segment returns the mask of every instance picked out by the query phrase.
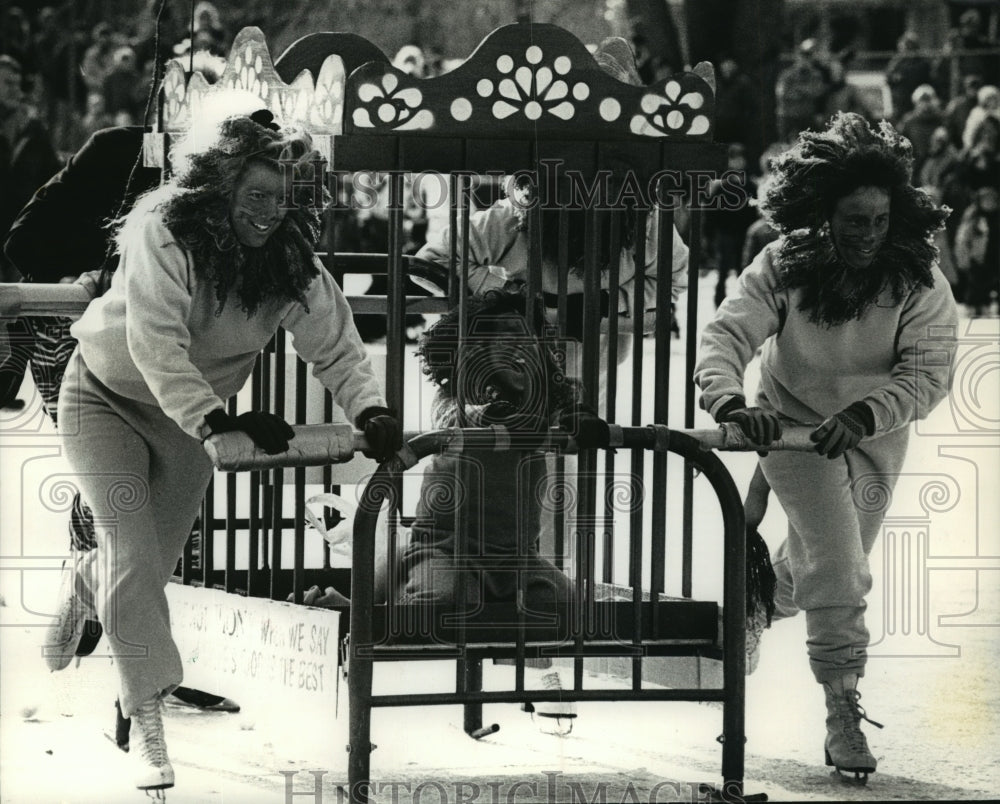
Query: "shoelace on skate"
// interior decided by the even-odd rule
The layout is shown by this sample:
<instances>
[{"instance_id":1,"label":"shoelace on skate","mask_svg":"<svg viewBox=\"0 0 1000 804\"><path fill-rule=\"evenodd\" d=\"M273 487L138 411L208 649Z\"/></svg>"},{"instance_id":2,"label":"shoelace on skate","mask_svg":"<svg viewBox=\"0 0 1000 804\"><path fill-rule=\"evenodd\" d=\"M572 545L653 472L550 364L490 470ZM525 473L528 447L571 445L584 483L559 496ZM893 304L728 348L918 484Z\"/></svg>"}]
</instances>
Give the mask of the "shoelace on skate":
<instances>
[{"instance_id":1,"label":"shoelace on skate","mask_svg":"<svg viewBox=\"0 0 1000 804\"><path fill-rule=\"evenodd\" d=\"M882 724L875 721L868 717L864 709L859 703L861 695L857 690L848 689L843 691L842 705L837 707L840 715L843 727L843 732L852 750L865 752L869 751L865 737L858 725L862 719L879 728L883 728Z\"/></svg>"},{"instance_id":2,"label":"shoelace on skate","mask_svg":"<svg viewBox=\"0 0 1000 804\"><path fill-rule=\"evenodd\" d=\"M859 702L861 696L860 691L856 690L845 690L845 697L849 698L849 704L854 713L857 720L864 720L880 729L884 728L883 724L873 720L867 716L865 709L861 706Z\"/></svg>"},{"instance_id":3,"label":"shoelace on skate","mask_svg":"<svg viewBox=\"0 0 1000 804\"><path fill-rule=\"evenodd\" d=\"M563 689L558 673L547 673L542 678L543 687L547 690L555 690L562 691Z\"/></svg>"},{"instance_id":4,"label":"shoelace on skate","mask_svg":"<svg viewBox=\"0 0 1000 804\"><path fill-rule=\"evenodd\" d=\"M145 704L135 713L134 717L139 728L142 757L149 764L155 767L161 767L169 764L166 745L163 734L162 720L159 701L155 700Z\"/></svg>"}]
</instances>

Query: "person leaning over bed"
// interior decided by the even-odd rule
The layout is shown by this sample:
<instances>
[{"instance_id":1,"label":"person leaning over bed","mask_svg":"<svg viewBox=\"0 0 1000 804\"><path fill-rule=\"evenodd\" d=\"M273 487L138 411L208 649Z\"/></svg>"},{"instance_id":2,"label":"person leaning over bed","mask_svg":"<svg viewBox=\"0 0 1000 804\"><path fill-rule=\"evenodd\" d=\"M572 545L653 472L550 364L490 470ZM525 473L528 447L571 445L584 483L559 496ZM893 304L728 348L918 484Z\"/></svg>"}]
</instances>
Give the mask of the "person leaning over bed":
<instances>
[{"instance_id":1,"label":"person leaning over bed","mask_svg":"<svg viewBox=\"0 0 1000 804\"><path fill-rule=\"evenodd\" d=\"M165 586L179 558L213 471L201 442L213 433L241 430L268 454L286 450L293 431L283 419L260 410L228 415L224 403L245 384L258 354L280 327L291 332L295 349L367 438L369 456L384 460L401 446L401 427L387 407L344 295L313 252L320 223L317 210L286 199L282 162L300 165L315 159L307 133L279 126L267 111L227 118L209 138L193 137L174 155L177 171L170 181L139 199L116 233L120 263L107 292L92 303L71 331L79 344L69 364L59 403L60 434L68 459L99 521L115 521L115 529L98 529L97 570L81 581L95 591L97 614L108 636L119 679L119 698L123 715L133 719L133 756L137 764L136 787L148 790L173 786L174 773L167 754L161 715L161 697L182 682L182 661L171 633Z\"/></svg>"},{"instance_id":2,"label":"person leaning over bed","mask_svg":"<svg viewBox=\"0 0 1000 804\"><path fill-rule=\"evenodd\" d=\"M694 377L702 392L701 403L718 422L735 422L754 444L767 446L789 425L810 426L815 452L769 451L760 460L761 472L789 518L788 537L773 556L777 582L775 620L806 611L808 662L827 699L826 764L867 776L877 765L859 725L867 716L859 704L858 680L864 675L869 637L864 614L872 580L868 558L882 523L884 508L872 510L863 487L874 479L891 491L906 456L910 422L928 415L947 395L952 385L957 313L949 284L938 267L932 237L948 213L910 183L913 163L910 143L886 123L875 129L857 114L840 114L821 132L803 132L794 146L775 160L761 209L781 236L764 248L741 275L736 293L726 299L704 330ZM761 346L760 388L755 405L746 401L743 372Z\"/></svg>"}]
</instances>

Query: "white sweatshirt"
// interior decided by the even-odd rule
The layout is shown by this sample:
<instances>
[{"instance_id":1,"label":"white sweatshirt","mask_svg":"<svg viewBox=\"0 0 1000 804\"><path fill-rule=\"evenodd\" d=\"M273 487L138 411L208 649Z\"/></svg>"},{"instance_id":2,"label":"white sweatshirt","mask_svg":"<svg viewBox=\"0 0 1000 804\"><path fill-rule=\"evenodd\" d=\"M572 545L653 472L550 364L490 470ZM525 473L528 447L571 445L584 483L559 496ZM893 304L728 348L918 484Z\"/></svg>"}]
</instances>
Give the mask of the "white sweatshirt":
<instances>
[{"instance_id":1,"label":"white sweatshirt","mask_svg":"<svg viewBox=\"0 0 1000 804\"><path fill-rule=\"evenodd\" d=\"M515 208L509 199L502 199L489 208L471 213L469 224L469 284L471 293L483 293L491 289L500 288L510 279L526 279L529 262L528 238L526 232L519 230ZM656 306L658 218L655 213L648 218L645 254L644 297L646 318L651 322ZM616 303L619 316L631 317L634 302L635 268L632 251L622 250L619 271L619 290ZM688 248L674 226L672 242L672 301L687 287ZM415 256L449 267L450 262L450 225L444 228L436 239L425 244ZM542 265L541 290L555 294L558 290L557 273L553 266ZM567 279L567 293L583 292L583 279L571 274ZM461 270L463 239L460 226L456 239L456 269ZM607 290L608 273L602 272L601 279L602 287ZM646 331L650 331L653 325L647 322Z\"/></svg>"},{"instance_id":2,"label":"white sweatshirt","mask_svg":"<svg viewBox=\"0 0 1000 804\"><path fill-rule=\"evenodd\" d=\"M252 371L256 357L281 326L292 334L295 351L313 366L313 374L326 386L352 422L365 408L386 404L344 295L317 259L320 272L304 293L309 312L298 302L263 303L249 320L234 291L218 317L214 283L196 276L191 255L176 242L156 209L143 218L138 229L142 236L129 241L123 249L120 264L107 293L92 302L70 332L79 341L82 357L95 376L111 390L127 398L157 405L193 438L203 436L204 416L242 388Z\"/></svg>"},{"instance_id":3,"label":"white sweatshirt","mask_svg":"<svg viewBox=\"0 0 1000 804\"><path fill-rule=\"evenodd\" d=\"M876 434L886 433L927 415L949 392L953 380L957 312L949 284L935 264L933 270L934 287L920 286L910 291L900 303L894 303L887 291L859 319L830 327L809 321L807 314L800 311L801 290L779 290L773 256L778 242L767 245L741 275L737 291L726 299L704 331L694 379L702 391L702 406L714 415L733 395L743 395L744 370L761 346L760 404L797 423L815 425L856 401L865 401L874 413Z\"/></svg>"}]
</instances>

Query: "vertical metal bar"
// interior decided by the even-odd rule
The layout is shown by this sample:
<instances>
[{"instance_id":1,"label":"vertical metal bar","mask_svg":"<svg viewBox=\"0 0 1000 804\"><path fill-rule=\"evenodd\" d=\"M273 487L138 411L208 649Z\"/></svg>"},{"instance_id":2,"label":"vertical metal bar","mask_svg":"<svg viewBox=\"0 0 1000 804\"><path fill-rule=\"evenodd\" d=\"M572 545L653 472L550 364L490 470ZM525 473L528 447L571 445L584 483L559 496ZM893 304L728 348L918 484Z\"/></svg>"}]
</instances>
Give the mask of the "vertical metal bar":
<instances>
[{"instance_id":1,"label":"vertical metal bar","mask_svg":"<svg viewBox=\"0 0 1000 804\"><path fill-rule=\"evenodd\" d=\"M207 588L211 588L213 581L212 575L214 564L214 538L216 526L215 509L215 483L214 478L209 483L205 499L205 515L201 529L199 551L199 560L201 571L201 582Z\"/></svg>"},{"instance_id":2,"label":"vertical metal bar","mask_svg":"<svg viewBox=\"0 0 1000 804\"><path fill-rule=\"evenodd\" d=\"M610 422L616 421L616 405L618 374L618 345L619 323L618 309L621 260L621 228L625 222L623 212L609 212L610 227L608 252L609 260L607 287L609 302L607 332L607 374L605 394L605 410L598 413ZM604 513L602 555L602 582L612 583L614 575L614 485L615 455L611 449L604 451Z\"/></svg>"},{"instance_id":3,"label":"vertical metal bar","mask_svg":"<svg viewBox=\"0 0 1000 804\"><path fill-rule=\"evenodd\" d=\"M457 184L458 194L453 199L451 211L462 230L462 241L457 286L459 314L458 331L458 353L455 357L454 376L458 425L465 426L465 396L464 365L460 356L467 347L468 331L467 315L471 189L469 176L462 175ZM453 521L456 535L466 534L467 538L456 538L453 553L456 571L455 598L457 611L466 606L468 598L468 543L479 545L482 525L477 512L474 522L468 505L458 505L455 509ZM470 457L464 452L457 456L454 469L454 480L457 489L470 488ZM465 617L458 617L456 631L456 643L460 650L466 643ZM464 684L466 680L464 676L460 680Z\"/></svg>"},{"instance_id":4,"label":"vertical metal bar","mask_svg":"<svg viewBox=\"0 0 1000 804\"><path fill-rule=\"evenodd\" d=\"M236 538L237 474L231 472L226 474L226 502L225 543L224 588L227 593L235 592L236 584L235 566L236 562ZM231 415L235 415L237 410L235 396L229 400L228 408Z\"/></svg>"},{"instance_id":5,"label":"vertical metal bar","mask_svg":"<svg viewBox=\"0 0 1000 804\"><path fill-rule=\"evenodd\" d=\"M386 316L387 327L386 344L386 396L390 409L402 416L404 390L403 386L404 372L403 352L405 341L405 310L402 250L403 244L403 173L393 170L389 176L387 309Z\"/></svg>"},{"instance_id":6,"label":"vertical metal bar","mask_svg":"<svg viewBox=\"0 0 1000 804\"><path fill-rule=\"evenodd\" d=\"M193 563L193 543L191 538L188 538L185 543L182 554L181 569L181 580L184 585L191 585L195 580ZM203 499L200 508L199 520L200 528L199 538L203 538L204 529L205 531L208 510L207 505L207 500L209 491L206 491L206 495Z\"/></svg>"},{"instance_id":7,"label":"vertical metal bar","mask_svg":"<svg viewBox=\"0 0 1000 804\"><path fill-rule=\"evenodd\" d=\"M449 176L449 255L447 296L449 300L449 306L454 307L458 302L459 287L460 283L457 279L457 266L459 262L458 248L457 244L459 221L457 215L460 202L459 196L463 191L461 176L452 172Z\"/></svg>"},{"instance_id":8,"label":"vertical metal bar","mask_svg":"<svg viewBox=\"0 0 1000 804\"><path fill-rule=\"evenodd\" d=\"M670 387L670 312L673 262L672 251L673 210L661 208L657 212L658 223L657 262L655 341L654 423L667 424ZM654 629L657 625L659 608L656 604L659 595L665 588L666 520L667 492L667 453L658 452L653 455L653 495L651 561L651 595Z\"/></svg>"},{"instance_id":9,"label":"vertical metal bar","mask_svg":"<svg viewBox=\"0 0 1000 804\"><path fill-rule=\"evenodd\" d=\"M583 682L583 665L584 631L593 614L594 582L596 576L595 555L595 539L596 479L593 474L596 467L596 450L588 449L580 451L578 460L577 557L576 581L578 586L577 601L583 603L583 607L578 613L578 628L575 633L576 656L574 660L574 687L581 690ZM584 242L583 372L586 404L595 409L600 378L600 267L599 263L601 212L596 208L587 209ZM580 589L586 592L585 600L580 601Z\"/></svg>"},{"instance_id":10,"label":"vertical metal bar","mask_svg":"<svg viewBox=\"0 0 1000 804\"><path fill-rule=\"evenodd\" d=\"M558 211L558 230L557 323L559 337L564 344L569 345L566 329L567 310L568 262L569 218L568 210L561 206ZM553 513L553 528L554 532L553 549L556 566L561 570L565 570L565 506L559 505ZM560 486L565 480L565 458L561 451L556 456L555 465L555 477L550 481ZM565 373L573 370L570 361L575 360L575 354L568 348L564 350L566 364L563 368Z\"/></svg>"},{"instance_id":11,"label":"vertical metal bar","mask_svg":"<svg viewBox=\"0 0 1000 804\"><path fill-rule=\"evenodd\" d=\"M406 328L405 323L405 284L403 254L405 239L403 230L404 204L404 174L394 169L389 176L388 245L387 326L386 349L386 396L389 408L402 418L405 407L405 386L404 357ZM394 531L397 526L403 500L402 479L398 476L394 478L396 506L388 511L388 527Z\"/></svg>"},{"instance_id":12,"label":"vertical metal bar","mask_svg":"<svg viewBox=\"0 0 1000 804\"><path fill-rule=\"evenodd\" d=\"M246 591L248 596L258 596L260 534L261 522L260 506L261 482L262 473L258 471L250 472L248 557L247 566L247 587ZM254 409L262 409L262 368L263 358L259 355L252 372L251 387L251 404Z\"/></svg>"},{"instance_id":13,"label":"vertical metal bar","mask_svg":"<svg viewBox=\"0 0 1000 804\"><path fill-rule=\"evenodd\" d=\"M272 518L270 599L282 599L282 589L281 585L283 532L284 521L283 516L283 493L284 469L278 468L273 470L272 495ZM284 382L286 374L286 355L285 332L279 329L275 337L275 345L274 414L285 419L285 405Z\"/></svg>"},{"instance_id":14,"label":"vertical metal bar","mask_svg":"<svg viewBox=\"0 0 1000 804\"><path fill-rule=\"evenodd\" d=\"M332 464L325 464L322 471L322 482L323 490L336 494L341 492L340 486L332 484ZM333 418L333 399L332 394L329 390L324 388L323 395L324 402L323 413L323 423L330 423ZM331 569L331 546L324 538L323 547L323 569ZM331 527L334 523L325 521L326 527ZM338 514L338 523L342 517Z\"/></svg>"},{"instance_id":15,"label":"vertical metal bar","mask_svg":"<svg viewBox=\"0 0 1000 804\"><path fill-rule=\"evenodd\" d=\"M305 529L305 491L306 471L304 467L297 467L294 471L294 497L295 503L292 584L293 599L295 603L303 603L305 579L304 575ZM307 412L306 406L307 398L307 364L296 356L295 361L296 374L295 379L295 424L306 424Z\"/></svg>"},{"instance_id":16,"label":"vertical metal bar","mask_svg":"<svg viewBox=\"0 0 1000 804\"><path fill-rule=\"evenodd\" d=\"M641 425L643 390L645 286L646 280L646 231L649 219L646 211L639 211L635 226L635 247L633 256L635 272L634 294L632 301L632 364L633 374L631 424L637 426ZM642 561L644 506L632 503L629 530L629 584L632 590L632 614L633 644L637 649L632 660L632 689L641 689L642 675L642 661L638 649L642 640ZM630 482L632 501L644 495L645 452L641 449L633 449L631 453Z\"/></svg>"},{"instance_id":17,"label":"vertical metal bar","mask_svg":"<svg viewBox=\"0 0 1000 804\"><path fill-rule=\"evenodd\" d=\"M263 503L261 541L262 576L260 580L262 594L265 584L270 589L270 536L273 513L273 502L270 478L271 474L267 472L261 472L261 490ZM262 357L260 409L264 411L273 411L272 392L272 377L273 365L272 354L274 350L275 339L272 339L263 352Z\"/></svg>"},{"instance_id":18,"label":"vertical metal bar","mask_svg":"<svg viewBox=\"0 0 1000 804\"><path fill-rule=\"evenodd\" d=\"M540 334L543 325L541 300L542 280L541 249L542 223L540 203L534 202L528 210L527 220L528 254L526 317L529 325L529 331L533 334ZM538 177L537 172L533 178L533 188L534 198L538 197ZM537 165L537 157L532 162Z\"/></svg>"},{"instance_id":19,"label":"vertical metal bar","mask_svg":"<svg viewBox=\"0 0 1000 804\"><path fill-rule=\"evenodd\" d=\"M330 177L333 188L333 202L327 209L328 249L325 264L339 286L343 289L344 272L337 267L338 244L335 235L337 230L335 225L336 209L340 205L341 182L344 177L337 173L332 173ZM325 464L322 468L322 488L324 492L340 493L339 487L334 488L332 481L333 473L331 464ZM333 397L331 392L324 387L322 421L329 424L333 419ZM323 538L322 553L323 551L322 568L327 570L331 568L331 545ZM324 523L328 529L332 524L324 516Z\"/></svg>"},{"instance_id":20,"label":"vertical metal bar","mask_svg":"<svg viewBox=\"0 0 1000 804\"><path fill-rule=\"evenodd\" d=\"M458 663L460 669L463 673L462 688L468 691L478 692L482 690L482 659L478 656L473 657L466 657ZM482 728L482 712L483 708L481 703L465 703L464 708L464 730L468 735Z\"/></svg>"},{"instance_id":21,"label":"vertical metal bar","mask_svg":"<svg viewBox=\"0 0 1000 804\"><path fill-rule=\"evenodd\" d=\"M369 800L370 779L371 727L371 708L373 665L373 637L372 614L374 606L374 542L378 514L385 497L389 497L390 510L398 506L398 500L392 499L395 487L383 468L379 468L365 487L355 519L352 544L352 576L350 618L350 682L348 686L349 706L348 776L350 801L354 804L367 804Z\"/></svg>"},{"instance_id":22,"label":"vertical metal bar","mask_svg":"<svg viewBox=\"0 0 1000 804\"><path fill-rule=\"evenodd\" d=\"M697 337L698 281L702 255L701 237L703 218L703 212L699 209L691 208L690 218L688 282L686 314L686 363L684 397L684 428L693 428L695 411L695 389L693 377L696 359ZM686 459L684 466L682 542L682 597L692 598L693 552L693 489L694 469Z\"/></svg>"},{"instance_id":23,"label":"vertical metal bar","mask_svg":"<svg viewBox=\"0 0 1000 804\"><path fill-rule=\"evenodd\" d=\"M739 788L731 792L742 794L745 753L745 655L746 545L744 512L738 495L733 487L725 497L717 490L722 508L724 531L723 649L723 684L725 689L723 715L722 756L722 777L732 787L735 783Z\"/></svg>"},{"instance_id":24,"label":"vertical metal bar","mask_svg":"<svg viewBox=\"0 0 1000 804\"><path fill-rule=\"evenodd\" d=\"M542 289L542 261L541 248L542 226L541 206L539 202L539 176L536 170L532 178L532 203L527 212L528 263L527 268L527 296L525 310L530 334L538 336L543 332L545 324L541 293ZM522 690L524 683L526 648L526 579L523 572L517 571L515 590L517 623L515 639L515 689ZM535 536L534 529L537 524L530 521L527 515L530 506L518 507L516 523L518 531L516 540L518 557L526 556L526 540ZM519 471L516 481L519 490L522 483L529 484L531 475L530 469L525 475ZM537 165L537 143L533 142L531 164ZM527 493L534 492L530 488Z\"/></svg>"},{"instance_id":25,"label":"vertical metal bar","mask_svg":"<svg viewBox=\"0 0 1000 804\"><path fill-rule=\"evenodd\" d=\"M515 650L515 690L523 689L526 652L526 633L527 589L525 573L518 570L516 582L516 608L517 624ZM516 533L517 557L523 560L532 553L530 547L536 536L535 528L537 524L529 519L530 505L520 505L517 511ZM527 494L533 493L534 489L529 486L532 474L529 462L520 465L517 483L519 490L523 482L528 487ZM527 470L522 473L521 468Z\"/></svg>"}]
</instances>

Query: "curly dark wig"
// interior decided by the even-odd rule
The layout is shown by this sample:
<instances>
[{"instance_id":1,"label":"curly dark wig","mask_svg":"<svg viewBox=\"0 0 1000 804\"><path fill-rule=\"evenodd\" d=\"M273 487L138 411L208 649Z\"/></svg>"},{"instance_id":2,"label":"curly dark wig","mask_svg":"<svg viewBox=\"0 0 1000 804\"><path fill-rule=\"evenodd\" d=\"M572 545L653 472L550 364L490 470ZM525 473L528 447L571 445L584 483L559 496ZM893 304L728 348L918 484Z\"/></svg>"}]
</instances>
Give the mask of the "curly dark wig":
<instances>
[{"instance_id":1,"label":"curly dark wig","mask_svg":"<svg viewBox=\"0 0 1000 804\"><path fill-rule=\"evenodd\" d=\"M465 403L481 405L496 401L496 389L491 386L483 365L476 363L475 348L503 337L514 353L519 342L539 344L545 365L538 368L545 374L539 378L542 394L533 394L532 412L548 417L579 402L581 396L579 383L567 376L564 365L565 355L558 342L544 336L531 335L525 315L526 299L521 286L508 289L490 290L480 296L470 296L466 302L466 340L459 342L459 307L452 308L421 336L417 349L423 372L438 388L436 406L454 404L457 400L456 371L465 377ZM523 323L522 335L512 336L508 328L510 315L518 316ZM460 370L459 358L465 361Z\"/></svg>"},{"instance_id":2,"label":"curly dark wig","mask_svg":"<svg viewBox=\"0 0 1000 804\"><path fill-rule=\"evenodd\" d=\"M933 286L932 268L938 256L931 237L943 224L950 210L936 206L927 193L910 185L913 161L911 144L884 121L874 130L862 116L851 113L838 113L823 132L804 131L795 145L771 161L772 175L765 190L761 211L781 236L775 255L781 287L803 289L800 307L815 322L831 326L859 318L886 289L897 303L917 286ZM872 264L863 271L854 270L839 258L829 231L829 222L838 201L860 187L881 187L890 193L890 223L888 233Z\"/></svg>"},{"instance_id":3,"label":"curly dark wig","mask_svg":"<svg viewBox=\"0 0 1000 804\"><path fill-rule=\"evenodd\" d=\"M262 163L280 171L285 164L299 175L306 170L322 170L319 154L311 150L311 140L307 133L238 114L222 122L216 139L207 147L186 155L173 179L138 201L134 210L119 223L117 238L119 251L130 235L129 223L156 208L179 243L192 254L195 273L213 283L220 314L231 291L235 292L242 308L250 318L261 305L291 300L303 303L305 291L319 272L313 259L321 228L320 211L328 199L324 189L323 198L306 198L302 186L297 184L283 221L261 248L247 247L237 240L230 221L230 207L236 183L251 163Z\"/></svg>"}]
</instances>

